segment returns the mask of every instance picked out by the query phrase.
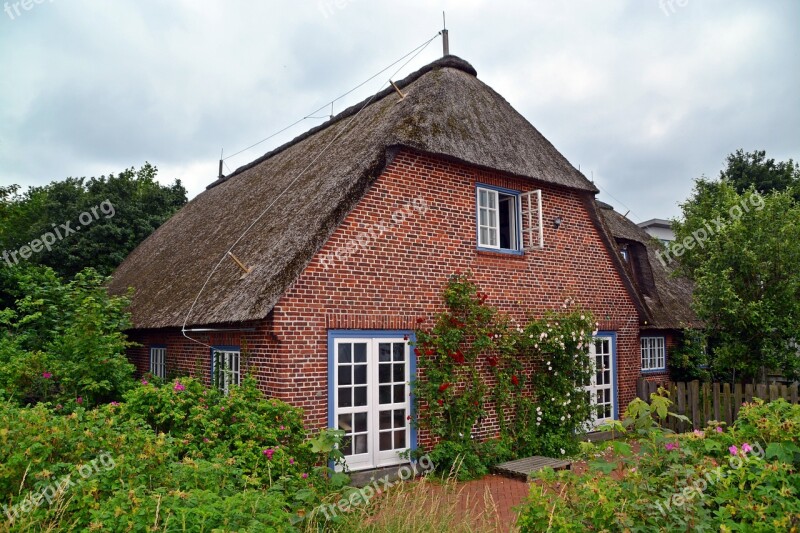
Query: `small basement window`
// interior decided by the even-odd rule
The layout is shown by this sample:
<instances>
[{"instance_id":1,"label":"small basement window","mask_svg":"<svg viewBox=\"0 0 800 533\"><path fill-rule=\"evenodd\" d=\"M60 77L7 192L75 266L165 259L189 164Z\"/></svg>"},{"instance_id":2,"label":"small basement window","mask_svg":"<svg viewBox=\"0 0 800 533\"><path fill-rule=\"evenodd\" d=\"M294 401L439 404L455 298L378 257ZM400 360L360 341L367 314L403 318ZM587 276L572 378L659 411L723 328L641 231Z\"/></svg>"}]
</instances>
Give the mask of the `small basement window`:
<instances>
[{"instance_id":1,"label":"small basement window","mask_svg":"<svg viewBox=\"0 0 800 533\"><path fill-rule=\"evenodd\" d=\"M477 191L477 223L478 247L487 249L510 252L520 252L521 248L520 223L520 194L514 191L478 186Z\"/></svg>"}]
</instances>

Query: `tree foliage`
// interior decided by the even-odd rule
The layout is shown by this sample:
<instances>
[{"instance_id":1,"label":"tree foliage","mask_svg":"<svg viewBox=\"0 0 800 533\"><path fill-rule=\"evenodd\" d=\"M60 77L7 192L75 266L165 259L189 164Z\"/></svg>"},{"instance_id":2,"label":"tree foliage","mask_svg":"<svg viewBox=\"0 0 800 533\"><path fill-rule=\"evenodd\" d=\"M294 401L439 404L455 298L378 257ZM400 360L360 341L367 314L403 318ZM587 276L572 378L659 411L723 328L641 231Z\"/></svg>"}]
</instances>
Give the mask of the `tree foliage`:
<instances>
[{"instance_id":1,"label":"tree foliage","mask_svg":"<svg viewBox=\"0 0 800 533\"><path fill-rule=\"evenodd\" d=\"M682 205L683 218L674 223L677 242L688 243L679 259L679 271L695 281L694 306L700 318L705 322L709 339L709 363L714 376L729 379L763 379L768 370L782 371L787 376L797 375L800 362L795 341L800 338L800 249L800 205L787 184L774 177L785 175L793 163L765 163L763 153L744 154L740 151L728 158L729 165L718 180L699 179L690 198ZM744 189L744 179L757 179Z\"/></svg>"},{"instance_id":2,"label":"tree foliage","mask_svg":"<svg viewBox=\"0 0 800 533\"><path fill-rule=\"evenodd\" d=\"M73 280L65 283L50 268L27 265L3 270L10 292L18 297L14 305L0 311L0 388L21 404L48 401L59 404L66 410L116 399L133 385L133 365L128 362L124 351L130 344L122 331L130 327L127 298L109 296L104 286L106 279L90 269L77 274Z\"/></svg>"},{"instance_id":3,"label":"tree foliage","mask_svg":"<svg viewBox=\"0 0 800 533\"><path fill-rule=\"evenodd\" d=\"M740 195L752 187L761 194L766 194L776 191L790 191L796 199L800 199L800 165L790 160L783 162L777 162L773 159L767 158L765 151L745 152L741 148L727 157L727 167L719 173L721 180L729 182Z\"/></svg>"},{"instance_id":4,"label":"tree foliage","mask_svg":"<svg viewBox=\"0 0 800 533\"><path fill-rule=\"evenodd\" d=\"M109 275L134 248L187 202L186 191L179 179L167 187L156 182L157 168L147 163L138 169L130 168L119 173L97 178L69 178L40 187L32 187L23 193L14 185L0 188L0 251L7 252L3 260L5 266L26 262L48 266L64 277L71 277L89 265L103 275ZM26 259L18 254L14 257L9 256L48 233L61 236L48 248L32 254ZM82 225L80 218L82 213L89 213L83 220L90 223ZM68 223L74 231L70 232L61 228Z\"/></svg>"}]
</instances>

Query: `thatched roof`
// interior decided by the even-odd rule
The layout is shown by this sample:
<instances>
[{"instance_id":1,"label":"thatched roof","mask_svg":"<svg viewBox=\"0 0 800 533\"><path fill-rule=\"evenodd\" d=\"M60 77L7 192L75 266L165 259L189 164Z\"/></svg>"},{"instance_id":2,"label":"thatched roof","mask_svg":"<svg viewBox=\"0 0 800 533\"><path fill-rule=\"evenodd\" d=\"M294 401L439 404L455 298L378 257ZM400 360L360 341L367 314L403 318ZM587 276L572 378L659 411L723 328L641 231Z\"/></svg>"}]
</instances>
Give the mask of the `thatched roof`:
<instances>
[{"instance_id":1,"label":"thatched roof","mask_svg":"<svg viewBox=\"0 0 800 533\"><path fill-rule=\"evenodd\" d=\"M692 282L686 278L673 276L668 263L665 267L657 256L657 252L663 249L663 245L626 217L618 213L609 205L602 202L597 202L606 225L620 247L626 247L629 259L626 263L628 275L632 278L641 299L645 304L649 317L646 327L657 329L680 329L698 326L699 320L691 307L693 286Z\"/></svg>"},{"instance_id":2,"label":"thatched roof","mask_svg":"<svg viewBox=\"0 0 800 533\"><path fill-rule=\"evenodd\" d=\"M242 280L235 263L226 259L205 287L189 319L188 324L211 324L263 319L385 167L398 146L569 188L596 193L595 187L501 96L479 80L473 67L457 57L448 56L425 67L397 83L407 97L401 99L392 87L377 94L359 114L366 101L350 108L329 121L217 181L190 202L129 255L114 275L109 289L119 294L129 287L136 288L131 308L136 328L155 328L181 325L207 277L224 253L276 198L280 198L237 244L233 252L254 270Z\"/></svg>"}]
</instances>

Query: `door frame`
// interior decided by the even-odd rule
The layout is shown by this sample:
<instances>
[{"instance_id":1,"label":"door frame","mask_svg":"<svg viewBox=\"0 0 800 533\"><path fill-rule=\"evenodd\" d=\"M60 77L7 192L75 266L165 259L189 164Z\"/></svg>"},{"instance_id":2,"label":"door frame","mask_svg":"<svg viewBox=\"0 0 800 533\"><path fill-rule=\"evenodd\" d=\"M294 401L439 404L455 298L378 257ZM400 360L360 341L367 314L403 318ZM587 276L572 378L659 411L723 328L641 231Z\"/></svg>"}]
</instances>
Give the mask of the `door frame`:
<instances>
[{"instance_id":1,"label":"door frame","mask_svg":"<svg viewBox=\"0 0 800 533\"><path fill-rule=\"evenodd\" d=\"M611 377L612 409L612 420L619 420L619 395L618 366L617 332L613 331L598 331L592 336L594 345L594 339L601 338L608 338L612 341L610 342L611 350ZM593 418L588 422L593 432L598 425ZM592 357L591 348L587 354L587 357Z\"/></svg>"},{"instance_id":2,"label":"door frame","mask_svg":"<svg viewBox=\"0 0 800 533\"><path fill-rule=\"evenodd\" d=\"M336 418L335 393L335 375L337 361L335 351L336 341L353 339L354 340L378 340L392 338L408 338L409 389L411 394L409 398L409 415L414 419L415 413L413 386L417 372L417 361L412 344L417 341L413 330L384 330L362 329L330 329L327 333L327 343L328 357L327 380L328 384L327 397L328 427L334 429L338 427ZM409 447L412 451L417 449L417 429L410 422L409 433ZM364 469L380 468L373 465ZM400 460L397 464L403 464Z\"/></svg>"}]
</instances>

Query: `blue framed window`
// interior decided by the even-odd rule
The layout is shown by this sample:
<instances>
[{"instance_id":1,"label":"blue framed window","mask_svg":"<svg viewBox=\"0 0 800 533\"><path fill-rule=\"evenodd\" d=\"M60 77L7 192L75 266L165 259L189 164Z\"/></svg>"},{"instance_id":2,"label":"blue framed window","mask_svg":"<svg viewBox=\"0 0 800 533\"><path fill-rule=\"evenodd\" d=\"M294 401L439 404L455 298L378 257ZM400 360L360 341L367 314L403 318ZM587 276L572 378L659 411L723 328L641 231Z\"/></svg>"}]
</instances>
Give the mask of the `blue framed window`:
<instances>
[{"instance_id":1,"label":"blue framed window","mask_svg":"<svg viewBox=\"0 0 800 533\"><path fill-rule=\"evenodd\" d=\"M666 348L665 337L661 336L643 336L641 339L641 370L646 372L649 371L662 371L666 370Z\"/></svg>"},{"instance_id":2,"label":"blue framed window","mask_svg":"<svg viewBox=\"0 0 800 533\"><path fill-rule=\"evenodd\" d=\"M212 385L223 391L227 395L230 391L230 387L241 385L241 352L239 346L213 346L211 350L211 377Z\"/></svg>"},{"instance_id":3,"label":"blue framed window","mask_svg":"<svg viewBox=\"0 0 800 533\"><path fill-rule=\"evenodd\" d=\"M417 434L411 423L413 415L413 401L411 387L416 374L416 358L410 345L414 342L413 332L406 330L328 330L328 427L345 430L345 438L341 449L350 470L360 470L400 464L408 461L400 456L403 452L417 448Z\"/></svg>"},{"instance_id":4,"label":"blue framed window","mask_svg":"<svg viewBox=\"0 0 800 533\"><path fill-rule=\"evenodd\" d=\"M478 249L516 254L522 254L522 220L521 213L520 192L508 189L482 184L476 184L476 229Z\"/></svg>"}]
</instances>

